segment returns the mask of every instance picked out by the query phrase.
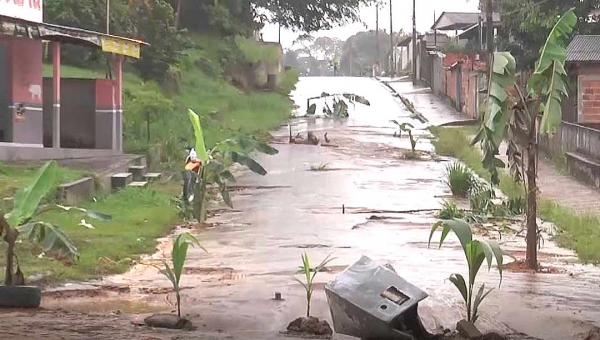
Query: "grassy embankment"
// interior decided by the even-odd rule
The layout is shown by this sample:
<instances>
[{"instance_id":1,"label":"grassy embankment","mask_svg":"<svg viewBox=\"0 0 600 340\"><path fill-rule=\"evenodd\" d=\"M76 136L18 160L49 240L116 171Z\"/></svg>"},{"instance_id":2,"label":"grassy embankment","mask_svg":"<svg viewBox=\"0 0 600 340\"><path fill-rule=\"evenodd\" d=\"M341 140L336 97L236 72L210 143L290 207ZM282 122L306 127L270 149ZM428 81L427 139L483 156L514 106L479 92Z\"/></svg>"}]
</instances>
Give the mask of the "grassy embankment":
<instances>
[{"instance_id":1,"label":"grassy embankment","mask_svg":"<svg viewBox=\"0 0 600 340\"><path fill-rule=\"evenodd\" d=\"M557 226L559 233L556 238L557 244L572 249L576 252L582 261L596 264L600 263L600 216L591 214L580 214L547 199L539 199L539 217L552 222ZM481 151L475 147L470 146L470 136L472 131L467 128L434 128L433 133L438 137L434 144L437 154L453 157L462 161L476 173L486 179L490 180L490 174L483 166L481 162ZM500 175L500 189L510 198L524 196L524 188L514 181L504 170Z\"/></svg>"},{"instance_id":2,"label":"grassy embankment","mask_svg":"<svg viewBox=\"0 0 600 340\"><path fill-rule=\"evenodd\" d=\"M165 91L155 83L145 83L133 73L127 71L124 76L124 97L125 147L128 152L147 153L155 168L177 171L184 156L184 147L192 144L193 135L189 124L186 110L191 107L201 116L208 146L220 140L239 134L265 137L269 131L279 126L290 115L292 104L288 97L281 93L289 93L298 78L292 73L287 73L280 85L280 93L260 92L244 92L231 85L224 77L221 67L217 61L223 47L218 40L206 38L196 38L196 47L189 50L182 63L178 91ZM92 222L97 229L89 230L77 225L82 217L75 214L60 212L50 212L43 215L43 220L57 224L74 241L80 252L80 259L72 264L64 265L61 260L48 256L38 257L42 251L24 242L18 245L18 254L22 269L26 276L39 273L50 274L44 281L51 284L72 280L86 279L125 271L140 254L153 252L156 244L156 239L169 233L178 218L176 210L169 200L179 192L179 183L175 182L146 189L127 189L80 205L114 216L111 222ZM5 166L0 169L0 197L9 197L34 174L34 169L18 166ZM84 78L104 78L104 70L93 70L62 66L63 77ZM74 170L62 169L60 184L86 175ZM148 112L150 117L150 139L147 135L146 120ZM51 74L51 67L46 65L45 74ZM0 252L4 254L5 246L3 242L0 246ZM0 265L4 263L4 257L0 255ZM261 52L255 47L253 53Z\"/></svg>"}]
</instances>

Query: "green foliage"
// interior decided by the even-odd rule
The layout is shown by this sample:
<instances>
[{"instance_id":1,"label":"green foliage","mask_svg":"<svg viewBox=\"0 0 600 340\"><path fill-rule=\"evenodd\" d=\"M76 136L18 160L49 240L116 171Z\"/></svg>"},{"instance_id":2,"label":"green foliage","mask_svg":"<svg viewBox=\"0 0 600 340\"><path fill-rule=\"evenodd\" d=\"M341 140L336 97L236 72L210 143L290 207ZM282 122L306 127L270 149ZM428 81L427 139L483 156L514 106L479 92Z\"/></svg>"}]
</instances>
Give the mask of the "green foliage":
<instances>
[{"instance_id":1,"label":"green foliage","mask_svg":"<svg viewBox=\"0 0 600 340\"><path fill-rule=\"evenodd\" d=\"M600 263L600 231L597 227L600 223L600 217L595 214L587 214L577 213L550 201L541 199L539 217L555 224L559 230L555 240L561 246L575 250L581 260L588 263ZM469 145L468 137L464 129L450 128L435 128L435 133L438 139L434 144L438 153L444 155L458 158L469 166L482 177L489 180L490 176L488 171L481 164L481 152L476 148ZM507 173L500 172L500 190L509 197L506 203L510 215L516 215L519 207L521 212L525 209L524 189L522 185L518 183Z\"/></svg>"},{"instance_id":2,"label":"green foliage","mask_svg":"<svg viewBox=\"0 0 600 340\"><path fill-rule=\"evenodd\" d=\"M124 118L124 137L126 149L130 152L148 152L149 145L165 126L164 122L172 118L173 113L176 104L162 93L160 87L155 82L142 82L134 92L128 87L124 93L124 111L128 113ZM163 140L164 144L169 140Z\"/></svg>"},{"instance_id":3,"label":"green foliage","mask_svg":"<svg viewBox=\"0 0 600 340\"><path fill-rule=\"evenodd\" d=\"M564 67L567 52L565 42L570 36L577 22L577 17L572 8L562 16L551 31L545 43L540 50L540 56L536 64L535 70L528 84L528 89L530 93L536 93L544 99L546 103L541 107L542 115L542 119L540 125L540 133L554 133L562 118L562 110L561 105L563 97L568 97L567 78L567 74Z\"/></svg>"},{"instance_id":4,"label":"green foliage","mask_svg":"<svg viewBox=\"0 0 600 340\"><path fill-rule=\"evenodd\" d=\"M181 276L183 272L189 246L197 246L206 252L206 250L202 247L197 239L192 235L188 233L184 233L177 236L173 243L171 258L172 265L170 265L165 261L163 261L164 268L157 267L163 275L165 275L171 282L176 295L177 311L179 317L181 317L181 307L180 284Z\"/></svg>"},{"instance_id":5,"label":"green foliage","mask_svg":"<svg viewBox=\"0 0 600 340\"><path fill-rule=\"evenodd\" d=\"M51 190L58 172L58 164L53 160L52 162L48 162L40 168L30 183L26 186L17 192L14 198L14 206L12 211L6 215L6 219L10 226L16 227L29 220L36 212L41 201L47 193Z\"/></svg>"},{"instance_id":6,"label":"green foliage","mask_svg":"<svg viewBox=\"0 0 600 340\"><path fill-rule=\"evenodd\" d=\"M258 6L269 10L273 13L279 13L276 17L276 22L280 23L283 27L305 32L312 32L322 30L327 30L342 24L360 21L360 6L368 6L377 0L330 0L326 2L315 0L305 0L301 1L293 0L255 0L251 2Z\"/></svg>"},{"instance_id":7,"label":"green foliage","mask_svg":"<svg viewBox=\"0 0 600 340\"><path fill-rule=\"evenodd\" d=\"M446 182L447 186L451 189L452 195L460 197L467 197L472 190L476 184L476 179L471 171L468 167L463 164L459 162L455 162L446 167Z\"/></svg>"},{"instance_id":8,"label":"green foliage","mask_svg":"<svg viewBox=\"0 0 600 340\"><path fill-rule=\"evenodd\" d=\"M267 44L255 41L251 39L242 37L243 36L236 36L235 41L236 45L242 54L243 59L247 61L252 63L256 63L262 61L269 63L275 63L279 60L280 56L280 50L277 45Z\"/></svg>"},{"instance_id":9,"label":"green foliage","mask_svg":"<svg viewBox=\"0 0 600 340\"><path fill-rule=\"evenodd\" d=\"M174 20L174 13L172 8L168 3L163 0L148 0L149 5L146 5L143 1L135 2L132 9L133 14L132 20L136 28L137 34L140 38L148 42L150 45L143 48L140 59L135 61L133 65L139 72L142 78L147 80L151 79L162 82L171 67L178 67L184 50L190 47L190 42L184 32L176 30Z\"/></svg>"},{"instance_id":10,"label":"green foliage","mask_svg":"<svg viewBox=\"0 0 600 340\"><path fill-rule=\"evenodd\" d=\"M397 136L396 134L394 135L401 139L402 133L402 132L406 132L408 133L411 145L411 150L414 155L416 152L416 146L417 142L414 138L412 133L412 129L415 127L409 123L399 123L399 122L395 120L393 120L389 121L397 125L398 125L399 129Z\"/></svg>"},{"instance_id":11,"label":"green foliage","mask_svg":"<svg viewBox=\"0 0 600 340\"><path fill-rule=\"evenodd\" d=\"M481 151L477 147L470 145L470 135L475 134L469 128L439 127L435 127L430 129L436 138L433 142L436 152L440 155L456 158L461 161L482 178L489 182L491 177L490 173L483 165L481 161L482 155ZM525 193L522 185L514 180L512 177L504 172L500 172L500 189L510 199L518 197L523 197Z\"/></svg>"},{"instance_id":12,"label":"green foliage","mask_svg":"<svg viewBox=\"0 0 600 340\"><path fill-rule=\"evenodd\" d=\"M600 264L600 228L597 227L600 225L600 216L595 213L579 213L550 201L545 200L541 200L540 205L540 214L541 218L550 221L556 225L557 229L557 233L555 239L558 245L574 250L583 263Z\"/></svg>"},{"instance_id":13,"label":"green foliage","mask_svg":"<svg viewBox=\"0 0 600 340\"><path fill-rule=\"evenodd\" d=\"M193 32L204 33L208 33L220 36L231 36L240 35L249 36L256 27L254 20L255 13L251 1L245 0L193 1L191 0L181 0L180 27L187 29Z\"/></svg>"},{"instance_id":14,"label":"green foliage","mask_svg":"<svg viewBox=\"0 0 600 340\"><path fill-rule=\"evenodd\" d=\"M7 267L5 280L6 284L14 284L13 275L22 276L20 266L17 261L17 270L13 273L12 257L15 257L14 248L19 235L23 235L26 239L35 244L41 246L44 251L62 251L72 258L78 258L78 250L71 240L58 228L50 223L39 220L40 216L49 210L60 209L67 212L73 210L85 213L88 217L106 221L110 220L112 216L81 208L68 207L56 205L39 206L42 201L54 187L58 173L59 167L55 161L50 161L40 168L29 184L20 189L15 195L13 210L0 219L0 235L5 234L4 240L8 245L7 258L6 263ZM79 225L91 229L95 227L81 219ZM24 279L20 278L18 284L24 284Z\"/></svg>"},{"instance_id":15,"label":"green foliage","mask_svg":"<svg viewBox=\"0 0 600 340\"><path fill-rule=\"evenodd\" d=\"M73 27L99 32L106 32L106 0L48 0L44 2L44 22ZM83 67L88 67L91 65L101 65L104 61L104 57L103 53L86 46L81 46L64 44L62 51L62 62ZM133 35L134 29L132 24L128 5L126 1L112 1L110 10L110 33L115 35L128 36Z\"/></svg>"},{"instance_id":16,"label":"green foliage","mask_svg":"<svg viewBox=\"0 0 600 340\"><path fill-rule=\"evenodd\" d=\"M471 144L481 143L484 155L483 166L491 172L491 183L497 186L500 182L498 167L505 168L504 163L497 157L502 139L506 136L509 142L507 152L511 174L517 182L523 181L526 172L527 202L535 202L527 206L527 244L528 250L526 259L531 269L537 269L537 244L538 240L537 219L537 187L535 181L537 175L538 135L553 132L562 118L562 99L568 95L565 69L566 51L563 41L569 36L577 22L577 18L571 8L555 24L541 50L534 74L527 83L527 97L523 95L514 78L517 63L509 52L497 52L493 54L493 66L490 70L490 75L487 108L480 130ZM507 91L511 87L519 94L516 100L509 97ZM538 114L542 114L539 128L536 123ZM527 163L523 159L523 154L527 155Z\"/></svg>"},{"instance_id":17,"label":"green foliage","mask_svg":"<svg viewBox=\"0 0 600 340\"><path fill-rule=\"evenodd\" d=\"M289 69L284 71L281 76L278 86L278 92L283 95L288 96L292 91L296 89L296 85L299 80L299 75L298 71L293 69Z\"/></svg>"},{"instance_id":18,"label":"green foliage","mask_svg":"<svg viewBox=\"0 0 600 340\"><path fill-rule=\"evenodd\" d=\"M500 7L499 12L503 13L502 18L502 30L499 30L498 42L501 50L510 51L517 60L518 69L533 69L538 58L540 49L546 41L548 36L548 31L552 29L559 17L573 6L577 15L577 23L575 29L578 34L587 35L600 34L600 28L594 20L588 20L588 16L600 5L600 0L547 0L543 2L536 0L503 0L498 2Z\"/></svg>"},{"instance_id":19,"label":"green foliage","mask_svg":"<svg viewBox=\"0 0 600 340\"><path fill-rule=\"evenodd\" d=\"M438 215L439 218L443 220L447 220L459 218L463 218L464 216L464 212L457 206L455 202L451 201L444 200L442 206L442 207Z\"/></svg>"},{"instance_id":20,"label":"green foliage","mask_svg":"<svg viewBox=\"0 0 600 340\"><path fill-rule=\"evenodd\" d=\"M304 253L302 256L302 264L299 268L299 272L298 273L303 275L306 282L303 281L295 277L292 278L302 285L306 292L307 306L307 310L306 317L310 317L311 300L314 289L313 283L316 276L319 272L323 271L328 264L335 259L328 255L319 265L312 269L309 259L308 254Z\"/></svg>"},{"instance_id":21,"label":"green foliage","mask_svg":"<svg viewBox=\"0 0 600 340\"><path fill-rule=\"evenodd\" d=\"M475 283L477 275L484 261L487 261L488 269L490 271L494 259L497 263L500 277L500 285L502 280L503 253L497 242L480 240L474 240L471 229L468 223L463 220L457 219L451 219L449 220L443 220L433 225L429 239L429 246L436 230L442 227L442 233L439 244L440 249L451 230L458 238L466 257L468 269L468 283L461 274L452 274L449 279L459 291L466 305L467 311L467 321L474 323L479 319L478 310L480 305L483 301L490 293L492 289L486 291L485 284L481 285L477 292L475 292Z\"/></svg>"},{"instance_id":22,"label":"green foliage","mask_svg":"<svg viewBox=\"0 0 600 340\"><path fill-rule=\"evenodd\" d=\"M529 147L532 136L536 136L539 131L531 131L532 127L533 116L538 110L542 115L542 121L540 125L539 133L545 133L552 132L560 121L562 116L561 104L562 98L567 95L564 65L566 57L566 49L560 44L571 31L576 22L576 18L573 10L569 10L558 21L548 36L546 43L541 50L534 74L530 79L527 85L529 93L527 99L522 96L516 100L521 105L509 108L508 104L510 100L506 89L516 86L514 76L516 69L516 62L509 52L498 52L494 54L487 104L487 108L480 131L474 139L473 144L481 142L484 154L483 165L492 173L492 184L499 184L497 167L505 168L503 162L497 158L499 146L508 127L510 142L508 151L511 170L517 181L523 180L520 169L524 168L521 149ZM535 108L534 103L544 101L546 103Z\"/></svg>"},{"instance_id":23,"label":"green foliage","mask_svg":"<svg viewBox=\"0 0 600 340\"><path fill-rule=\"evenodd\" d=\"M162 81L170 67L177 66L181 58L183 50L189 46L185 33L176 29L174 25L174 12L167 0L149 0L147 1L111 1L110 12L110 33L116 35L140 38L146 41L151 45L142 48L141 59L135 60L133 64L143 78ZM100 32L106 32L106 0L54 0L46 2L44 8L45 20L50 23L75 27ZM105 56L102 52L85 46L65 45L62 54L63 62L73 65L88 67L92 65L97 67L104 66Z\"/></svg>"},{"instance_id":24,"label":"green foliage","mask_svg":"<svg viewBox=\"0 0 600 340\"><path fill-rule=\"evenodd\" d=\"M228 182L235 181L235 178L229 170L229 166L236 163L245 167L255 173L261 175L266 175L267 171L257 162L248 156L249 153L255 151L270 155L275 155L279 151L266 144L259 141L255 138L249 137L239 137L223 140L219 142L211 149L207 151L205 145L203 130L200 122L200 118L193 110L188 110L188 115L195 134L195 145L198 158L203 162L200 174L199 185L196 186L196 190L194 202L194 215L198 221L204 222L206 218L206 190L209 185L217 185L224 201L229 207L234 207L229 195Z\"/></svg>"}]
</instances>

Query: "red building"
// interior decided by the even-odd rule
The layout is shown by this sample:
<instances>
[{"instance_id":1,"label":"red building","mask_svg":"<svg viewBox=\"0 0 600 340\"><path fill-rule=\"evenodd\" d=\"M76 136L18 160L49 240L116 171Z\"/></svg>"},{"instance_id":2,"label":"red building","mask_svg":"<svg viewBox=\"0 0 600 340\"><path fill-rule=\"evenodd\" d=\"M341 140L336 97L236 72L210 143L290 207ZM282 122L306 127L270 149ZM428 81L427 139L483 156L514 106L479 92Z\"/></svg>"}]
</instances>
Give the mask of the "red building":
<instances>
[{"instance_id":1,"label":"red building","mask_svg":"<svg viewBox=\"0 0 600 340\"><path fill-rule=\"evenodd\" d=\"M124 57L139 58L143 42L91 31L43 23L43 0L2 0L0 4L0 90L0 135L0 160L15 160L56 159L117 155L122 153L122 67ZM62 44L76 44L110 53L112 79L77 79L61 78L60 52ZM45 49L51 53L53 64L53 76L45 78L43 74L43 57Z\"/></svg>"}]
</instances>

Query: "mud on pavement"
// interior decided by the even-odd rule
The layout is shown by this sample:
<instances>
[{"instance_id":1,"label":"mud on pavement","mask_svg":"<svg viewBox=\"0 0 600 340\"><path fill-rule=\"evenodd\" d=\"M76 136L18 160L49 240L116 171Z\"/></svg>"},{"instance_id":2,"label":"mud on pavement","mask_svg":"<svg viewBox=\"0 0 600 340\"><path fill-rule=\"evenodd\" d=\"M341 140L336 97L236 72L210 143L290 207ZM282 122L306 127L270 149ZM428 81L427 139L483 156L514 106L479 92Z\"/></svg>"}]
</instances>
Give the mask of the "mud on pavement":
<instances>
[{"instance_id":1,"label":"mud on pavement","mask_svg":"<svg viewBox=\"0 0 600 340\"><path fill-rule=\"evenodd\" d=\"M312 316L331 321L323 286L338 273L363 255L392 264L400 276L428 293L429 297L420 304L419 311L427 328L434 332L452 329L463 316L463 304L459 294L447 280L451 273L466 273L464 255L456 239L450 237L442 249L429 249L427 243L431 224L436 220L435 211L449 192L444 183L445 160L404 160L403 153L411 147L408 138L393 138L394 126L388 120L410 121L409 115L384 86L369 78L302 79L294 96L299 106L310 96L326 91L361 93L373 104L370 108L352 113L347 121L316 119L296 119L291 122L294 134L313 131L317 137L327 133L333 147L276 143L279 155L261 157L260 162L270 173L266 176L245 175L240 178L233 196L235 211L221 210L196 232L207 253L191 248L182 282L182 312L197 328L191 331L157 331L134 325L135 321L155 311L168 312L173 310L173 298L169 291L170 283L151 266L138 264L127 273L77 287L61 287L67 290L100 290L99 295L61 298L59 294L44 300L42 312L5 311L0 319L0 338L24 339L36 335L48 339L276 339L291 321L305 314L305 291L290 277L301 263L300 255L306 251L315 264L331 253L335 258L330 269L317 276L312 305ZM565 269L557 273L540 275L506 271L501 286L480 306L481 318L478 325L483 331L496 331L502 334L526 333L535 338L554 340L572 339L593 340L600 320L600 273L595 267L579 265L573 252L559 249L548 239L540 257L546 265ZM432 151L428 134L421 123L412 121L419 139L417 149L426 154ZM493 267L491 273L480 272L479 282L498 287L497 270ZM168 242L168 237L162 241L158 252L141 262L160 261L167 256ZM515 253L524 249L524 238L515 236L505 246ZM311 171L312 165L326 164L336 171ZM280 141L289 135L288 128L284 127L274 135ZM435 98L419 97L416 107L422 107ZM435 118L443 117L445 113L435 111ZM281 293L282 300L272 299L276 293ZM425 91L412 96L428 96Z\"/></svg>"}]
</instances>

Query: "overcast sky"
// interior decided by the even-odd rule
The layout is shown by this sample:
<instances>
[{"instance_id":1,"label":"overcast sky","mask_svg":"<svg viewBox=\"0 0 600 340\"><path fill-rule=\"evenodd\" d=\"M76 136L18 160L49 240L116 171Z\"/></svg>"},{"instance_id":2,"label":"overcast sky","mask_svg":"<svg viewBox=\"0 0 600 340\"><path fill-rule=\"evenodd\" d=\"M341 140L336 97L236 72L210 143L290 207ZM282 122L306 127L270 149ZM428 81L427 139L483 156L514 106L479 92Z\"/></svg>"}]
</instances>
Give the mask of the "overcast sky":
<instances>
[{"instance_id":1,"label":"overcast sky","mask_svg":"<svg viewBox=\"0 0 600 340\"><path fill-rule=\"evenodd\" d=\"M444 11L467 12L478 11L478 0L416 0L417 30L421 32L429 31L434 22L434 13L438 16ZM374 30L376 26L376 11L374 7L360 9L360 15L363 23L357 23L351 24L341 27L337 27L328 31L320 31L314 35L318 37L323 36L335 37L344 40L360 31L370 30ZM412 31L412 1L408 0L393 0L393 14L394 32L401 28L406 32ZM380 29L385 29L389 32L389 0L385 6L380 9L379 17L380 21ZM278 41L278 30L277 25L267 25L263 31L263 37L265 41ZM290 48L299 33L286 30L282 30L282 44L284 48Z\"/></svg>"}]
</instances>

